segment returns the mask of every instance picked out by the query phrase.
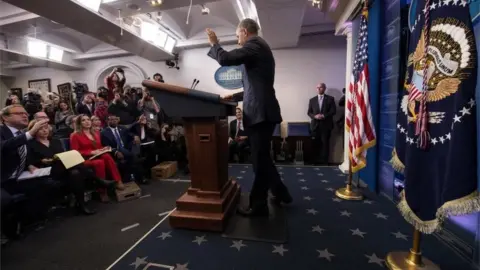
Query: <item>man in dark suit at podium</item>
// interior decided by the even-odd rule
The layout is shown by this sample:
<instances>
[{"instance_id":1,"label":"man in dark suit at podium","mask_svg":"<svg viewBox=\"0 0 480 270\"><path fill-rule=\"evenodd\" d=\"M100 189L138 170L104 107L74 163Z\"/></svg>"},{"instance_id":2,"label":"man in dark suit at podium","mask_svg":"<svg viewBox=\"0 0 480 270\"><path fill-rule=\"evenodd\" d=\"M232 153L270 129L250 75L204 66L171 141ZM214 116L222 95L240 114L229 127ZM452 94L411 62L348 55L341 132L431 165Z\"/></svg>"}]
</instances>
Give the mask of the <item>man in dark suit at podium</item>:
<instances>
[{"instance_id":1,"label":"man in dark suit at podium","mask_svg":"<svg viewBox=\"0 0 480 270\"><path fill-rule=\"evenodd\" d=\"M320 165L326 165L328 164L330 136L333 128L333 117L336 113L336 105L333 97L325 94L326 86L324 83L320 83L317 87L318 94L314 97L310 99L307 113L311 120L311 125L310 125L312 137L314 137L314 148L317 152L315 162Z\"/></svg>"},{"instance_id":2,"label":"man in dark suit at podium","mask_svg":"<svg viewBox=\"0 0 480 270\"><path fill-rule=\"evenodd\" d=\"M215 33L210 29L206 30L211 47L208 55L217 61L222 66L243 66L243 85L244 91L240 94L226 97L238 101L243 100L243 123L250 141L252 163L255 177L250 196L250 203L248 207L238 209L239 213L246 216L268 216L269 212L267 201L269 188L274 196L274 203L291 203L292 199L286 187L282 182L270 155L270 144L275 126L282 121L279 104L276 98L274 86L275 64L272 52L268 44L258 35L259 27L253 19L245 19L240 22L236 32L240 48L228 52L222 49Z\"/></svg>"}]
</instances>

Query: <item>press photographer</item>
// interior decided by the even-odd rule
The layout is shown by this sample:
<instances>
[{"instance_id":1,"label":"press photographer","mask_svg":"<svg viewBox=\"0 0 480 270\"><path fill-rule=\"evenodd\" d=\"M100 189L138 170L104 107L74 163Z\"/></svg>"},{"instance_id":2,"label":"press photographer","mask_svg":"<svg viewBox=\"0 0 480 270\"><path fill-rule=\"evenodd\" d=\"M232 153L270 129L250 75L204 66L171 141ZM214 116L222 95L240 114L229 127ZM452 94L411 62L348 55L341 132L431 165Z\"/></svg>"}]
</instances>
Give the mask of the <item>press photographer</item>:
<instances>
[{"instance_id":1,"label":"press photographer","mask_svg":"<svg viewBox=\"0 0 480 270\"><path fill-rule=\"evenodd\" d=\"M29 120L32 120L34 114L43 110L42 103L42 98L40 94L36 91L32 91L27 93L23 96L22 104L29 115Z\"/></svg>"}]
</instances>

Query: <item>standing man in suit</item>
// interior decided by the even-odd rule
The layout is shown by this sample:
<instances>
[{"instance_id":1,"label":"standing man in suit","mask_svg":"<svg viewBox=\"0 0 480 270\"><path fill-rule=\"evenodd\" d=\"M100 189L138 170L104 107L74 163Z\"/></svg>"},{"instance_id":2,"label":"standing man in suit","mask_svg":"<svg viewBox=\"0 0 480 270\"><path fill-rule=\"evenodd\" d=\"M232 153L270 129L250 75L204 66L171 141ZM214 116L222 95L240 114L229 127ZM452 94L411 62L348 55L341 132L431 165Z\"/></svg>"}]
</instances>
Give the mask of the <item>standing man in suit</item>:
<instances>
[{"instance_id":1,"label":"standing man in suit","mask_svg":"<svg viewBox=\"0 0 480 270\"><path fill-rule=\"evenodd\" d=\"M282 121L279 103L275 95L274 83L275 69L275 61L269 45L258 35L259 29L257 22L251 19L244 19L239 23L236 32L240 48L227 52L219 45L219 41L215 33L210 29L206 30L211 48L208 55L217 61L222 66L243 66L243 92L236 101L243 100L243 124L247 132L251 148L251 155L253 168L255 175L254 183L251 189L249 206L245 208L239 208L239 213L246 216L269 216L269 211L267 201L269 188L275 197L273 202L280 203L291 203L292 199L286 187L282 182L270 155L270 144L275 127ZM224 98L231 98L235 96L228 96Z\"/></svg>"},{"instance_id":2,"label":"standing man in suit","mask_svg":"<svg viewBox=\"0 0 480 270\"><path fill-rule=\"evenodd\" d=\"M311 120L311 133L314 140L314 149L318 150L315 162L321 165L328 165L329 155L329 143L331 132L333 128L333 117L336 113L336 105L333 97L325 94L326 86L324 83L320 83L317 87L317 95L310 99L307 113Z\"/></svg>"},{"instance_id":3,"label":"standing man in suit","mask_svg":"<svg viewBox=\"0 0 480 270\"><path fill-rule=\"evenodd\" d=\"M244 162L246 149L249 145L248 141L248 137L243 124L243 113L240 108L236 108L236 119L230 122L229 132L230 131L228 143L229 143L229 162L233 162L235 153L237 154L239 159L240 164Z\"/></svg>"},{"instance_id":4,"label":"standing man in suit","mask_svg":"<svg viewBox=\"0 0 480 270\"><path fill-rule=\"evenodd\" d=\"M81 103L77 104L76 109L76 110L78 114L84 114L90 117L94 114L95 110L94 98L93 94L89 94L91 93L84 95L83 100ZM99 90L100 92L100 87Z\"/></svg>"}]
</instances>

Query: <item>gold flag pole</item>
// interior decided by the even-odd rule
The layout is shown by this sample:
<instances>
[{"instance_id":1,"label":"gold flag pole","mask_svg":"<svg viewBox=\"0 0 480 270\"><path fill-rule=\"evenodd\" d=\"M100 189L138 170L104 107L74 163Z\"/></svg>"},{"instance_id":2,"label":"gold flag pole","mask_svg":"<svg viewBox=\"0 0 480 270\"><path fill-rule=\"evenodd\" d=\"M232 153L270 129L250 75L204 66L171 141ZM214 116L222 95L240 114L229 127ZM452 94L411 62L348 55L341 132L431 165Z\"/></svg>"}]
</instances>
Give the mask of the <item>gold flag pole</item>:
<instances>
[{"instance_id":1,"label":"gold flag pole","mask_svg":"<svg viewBox=\"0 0 480 270\"><path fill-rule=\"evenodd\" d=\"M413 243L412 247L409 252L404 251L392 252L388 253L385 261L388 268L392 270L440 270L440 267L435 264L427 258L422 258L420 247L421 239L421 232L415 228L413 236Z\"/></svg>"},{"instance_id":2,"label":"gold flag pole","mask_svg":"<svg viewBox=\"0 0 480 270\"><path fill-rule=\"evenodd\" d=\"M352 176L353 178L351 162L352 164L352 157L349 150L349 156L348 154L349 162L349 167L348 172L347 183L346 187L338 189L335 193L337 197L338 197L345 200L363 200L363 195L360 190L352 188ZM368 0L364 0L363 12L367 13L368 11ZM352 115L351 122L352 120L351 126L353 129L354 125L355 115ZM353 114L355 114L355 110L353 110Z\"/></svg>"}]
</instances>

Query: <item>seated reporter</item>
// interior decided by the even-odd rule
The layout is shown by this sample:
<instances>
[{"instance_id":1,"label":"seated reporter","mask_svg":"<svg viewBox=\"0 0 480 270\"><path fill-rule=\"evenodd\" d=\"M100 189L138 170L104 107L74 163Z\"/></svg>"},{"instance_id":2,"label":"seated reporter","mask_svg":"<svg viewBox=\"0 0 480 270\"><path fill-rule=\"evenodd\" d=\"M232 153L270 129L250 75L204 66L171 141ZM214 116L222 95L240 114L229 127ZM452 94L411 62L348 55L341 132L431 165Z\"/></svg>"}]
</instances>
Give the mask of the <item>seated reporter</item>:
<instances>
[{"instance_id":1,"label":"seated reporter","mask_svg":"<svg viewBox=\"0 0 480 270\"><path fill-rule=\"evenodd\" d=\"M109 115L107 119L107 127L102 130L101 135L101 139L102 145L110 147L115 150L111 152L111 153L117 163L118 163L123 179L128 181L131 177L132 174L136 180L141 183L144 182L142 172L137 166L135 156L132 150L134 142L134 138L129 129L119 126L120 118L115 115Z\"/></svg>"},{"instance_id":2,"label":"seated reporter","mask_svg":"<svg viewBox=\"0 0 480 270\"><path fill-rule=\"evenodd\" d=\"M230 122L229 133L229 138L228 142L229 146L229 162L234 162L234 156L238 154L239 162L243 163L245 159L247 149L249 145L247 134L244 129L243 122L243 113L241 109L237 107L236 112L236 119Z\"/></svg>"},{"instance_id":3,"label":"seated reporter","mask_svg":"<svg viewBox=\"0 0 480 270\"><path fill-rule=\"evenodd\" d=\"M110 184L95 177L81 164L68 169L67 170L59 160L54 160L54 155L64 152L62 144L59 140L53 139L49 139L51 131L50 127L45 126L35 133L34 138L28 142L28 169L32 172L39 168L52 167L50 175L55 181L65 182L68 190L70 192L75 196L76 202L75 207L78 213L89 215L96 213L87 207L84 200L85 185L88 179L96 180L103 185L107 185ZM37 121L33 120L29 125L28 130L33 128Z\"/></svg>"},{"instance_id":4,"label":"seated reporter","mask_svg":"<svg viewBox=\"0 0 480 270\"><path fill-rule=\"evenodd\" d=\"M85 115L79 115L75 121L75 132L71 134L70 141L71 150L76 150L87 160L83 163L88 167L92 167L94 170L97 177L101 179L107 179L107 176L116 182L116 189L122 190L125 188L119 171L114 159L110 156L108 152L102 154L90 160L88 159L102 152L108 148L104 147L101 142L100 133L92 131L92 123L89 116ZM102 199L106 200L105 195Z\"/></svg>"}]
</instances>

